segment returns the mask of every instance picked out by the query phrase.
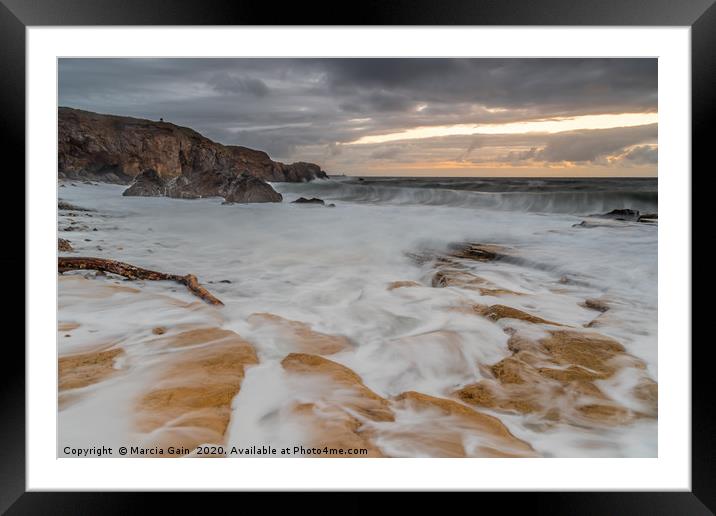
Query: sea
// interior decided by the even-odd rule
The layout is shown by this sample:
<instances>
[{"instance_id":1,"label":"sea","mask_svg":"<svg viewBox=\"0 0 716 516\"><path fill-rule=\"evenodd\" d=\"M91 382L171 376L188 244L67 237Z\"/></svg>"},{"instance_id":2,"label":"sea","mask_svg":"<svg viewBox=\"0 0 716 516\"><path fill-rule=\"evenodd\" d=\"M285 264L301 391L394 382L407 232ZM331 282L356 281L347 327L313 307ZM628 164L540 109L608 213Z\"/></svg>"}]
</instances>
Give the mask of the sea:
<instances>
[{"instance_id":1,"label":"sea","mask_svg":"<svg viewBox=\"0 0 716 516\"><path fill-rule=\"evenodd\" d=\"M454 307L501 303L580 329L600 314L581 305L585 299L605 299L610 307L597 331L620 342L630 354L644 362L647 374L658 382L657 327L658 224L596 217L614 209L631 209L650 214L658 213L658 182L656 178L421 178L363 176L330 178L303 183L272 183L285 200L281 203L223 205L220 198L189 200L121 196L126 186L65 181L58 189L59 199L94 210L78 231L62 231L79 218L59 214L59 237L70 239L76 255L106 257L165 272L193 275L224 303L217 323L254 344L260 363L248 368L240 391L234 400L225 445L246 448L265 445L279 448L295 445L302 430L277 416L292 404L305 402L311 395L288 380L280 362L291 350L291 342L248 322L253 313L267 313L307 324L317 332L348 337L353 347L329 357L358 373L367 387L386 399L411 390L440 398L488 376L484 367L510 355L504 326ZM197 300L182 287L161 282L131 282L158 301L115 303L108 299L86 298L77 283L59 281L58 319L80 323L72 338L59 338L59 355L81 352L101 340L124 348L125 358L115 366L129 373L85 389L82 396L59 412L59 440L77 446L126 441L134 431L128 423L134 398L148 380L140 365L153 354L146 337L153 326L195 325L200 312L169 308L158 298L167 294L189 303ZM579 425L557 422L546 425L534 415L485 410L501 420L517 438L527 441L541 457L655 457L657 453L657 421L644 417L624 425ZM438 255L463 242L494 244L510 250L510 259L464 263L470 272L517 295L497 295L457 286L433 287L434 263L414 259L416 255ZM392 427L366 421L376 445L385 455L397 457L430 456L430 451L401 441L397 428L410 432L431 416L398 411ZM600 382L601 390L630 407L635 379L626 374ZM321 199L332 206L291 203L300 197ZM388 289L396 281L418 283L417 287ZM463 437L469 455L471 435Z\"/></svg>"}]
</instances>

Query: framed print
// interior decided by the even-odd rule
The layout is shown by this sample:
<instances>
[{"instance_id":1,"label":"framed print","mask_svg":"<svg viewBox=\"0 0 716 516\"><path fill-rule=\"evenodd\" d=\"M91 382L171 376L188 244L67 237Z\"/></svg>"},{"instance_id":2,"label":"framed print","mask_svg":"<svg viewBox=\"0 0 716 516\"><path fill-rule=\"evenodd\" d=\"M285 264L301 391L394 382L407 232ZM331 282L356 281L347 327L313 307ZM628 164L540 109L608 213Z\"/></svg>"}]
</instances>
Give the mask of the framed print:
<instances>
[{"instance_id":1,"label":"framed print","mask_svg":"<svg viewBox=\"0 0 716 516\"><path fill-rule=\"evenodd\" d=\"M26 252L7 252L8 292L20 291L18 269L26 270L25 353L18 352L5 381L2 509L11 512L124 511L138 502L125 491L525 491L558 513L599 512L709 513L714 508L712 424L706 395L712 385L703 348L692 344L691 169L702 164L713 99L715 9L709 1L644 8L638 3L568 5L558 1L477 6L459 2L445 10L426 3L372 5L355 19L309 18L312 10L275 13L253 3L202 5L178 1L171 9L103 3L5 1L1 7L6 155L15 158L6 175L26 194ZM122 491L99 497L81 491Z\"/></svg>"}]
</instances>

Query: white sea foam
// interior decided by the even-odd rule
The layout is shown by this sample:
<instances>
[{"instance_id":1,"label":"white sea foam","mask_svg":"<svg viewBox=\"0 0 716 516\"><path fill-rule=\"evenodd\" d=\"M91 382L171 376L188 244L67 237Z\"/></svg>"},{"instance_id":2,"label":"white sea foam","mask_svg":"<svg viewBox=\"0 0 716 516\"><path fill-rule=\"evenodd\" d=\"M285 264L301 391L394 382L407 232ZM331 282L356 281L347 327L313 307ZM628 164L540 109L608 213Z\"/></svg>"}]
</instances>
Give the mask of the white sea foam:
<instances>
[{"instance_id":1,"label":"white sea foam","mask_svg":"<svg viewBox=\"0 0 716 516\"><path fill-rule=\"evenodd\" d=\"M328 181L298 185L275 184L286 198L281 204L221 205L221 199L183 200L121 196L124 186L71 184L59 189L61 199L94 210L89 218L60 216L60 228L80 218L91 230L59 233L70 240L78 255L107 257L166 272L192 273L226 304L219 310L206 306L187 311L166 302L167 297L188 302L197 301L179 285L151 282L141 283L142 301L119 305L83 298L81 291L61 281L59 318L83 324L72 338L59 338L60 353L74 352L103 339L118 339L135 365L152 356L141 340L153 326L212 320L255 344L262 364L249 369L234 406L228 439L239 447L252 444L288 445L294 429L274 427L291 400L301 398L302 389L288 386L278 363L286 351L246 320L254 312L268 312L310 324L315 331L348 336L356 348L330 357L359 373L368 387L386 397L411 389L440 397L481 376L477 363L492 364L507 355L506 336L497 323L446 308L467 302L506 303L505 298L487 298L478 292L452 288L430 288L430 269L413 263L405 253L425 248L439 249L458 241L497 243L515 248L518 259L476 264L480 275L500 286L531 295L509 297L509 304L552 320L582 326L598 314L578 305L587 298L607 298L612 306L598 331L622 342L629 352L645 361L650 375L657 380L657 227L652 225L622 222L616 227L571 227L584 219L568 213L539 213L447 201L426 203L403 202L398 191L375 200L348 197ZM588 431L565 425L539 432L528 416L500 416L514 434L529 441L541 455L554 456L639 456L656 454L656 421L649 421L609 431ZM117 408L130 397L117 392L117 382L93 390L93 401L79 402L60 416L61 435L72 435L74 440L108 431L93 412L104 403ZM626 400L631 379L621 376L603 387L614 397ZM289 203L297 196L319 196L338 205L334 208ZM387 290L390 281L418 280L427 286ZM135 287L137 282L118 282Z\"/></svg>"}]
</instances>

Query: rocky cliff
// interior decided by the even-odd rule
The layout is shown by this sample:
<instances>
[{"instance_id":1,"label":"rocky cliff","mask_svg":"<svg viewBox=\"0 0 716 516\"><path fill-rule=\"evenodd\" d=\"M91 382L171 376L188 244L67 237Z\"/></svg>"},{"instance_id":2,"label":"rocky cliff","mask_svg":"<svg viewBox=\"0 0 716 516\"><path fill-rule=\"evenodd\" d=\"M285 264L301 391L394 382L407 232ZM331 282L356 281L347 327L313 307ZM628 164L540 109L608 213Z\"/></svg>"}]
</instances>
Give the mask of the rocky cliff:
<instances>
[{"instance_id":1,"label":"rocky cliff","mask_svg":"<svg viewBox=\"0 0 716 516\"><path fill-rule=\"evenodd\" d=\"M318 165L303 162L285 164L271 160L265 152L238 146L227 146L214 142L191 129L164 122L100 114L60 106L58 114L58 161L60 178L84 179L127 184L144 171L154 170L162 180L181 184L187 196L204 196L191 194L189 184L224 183L243 174L267 181L286 182L298 182L327 177Z\"/></svg>"}]
</instances>

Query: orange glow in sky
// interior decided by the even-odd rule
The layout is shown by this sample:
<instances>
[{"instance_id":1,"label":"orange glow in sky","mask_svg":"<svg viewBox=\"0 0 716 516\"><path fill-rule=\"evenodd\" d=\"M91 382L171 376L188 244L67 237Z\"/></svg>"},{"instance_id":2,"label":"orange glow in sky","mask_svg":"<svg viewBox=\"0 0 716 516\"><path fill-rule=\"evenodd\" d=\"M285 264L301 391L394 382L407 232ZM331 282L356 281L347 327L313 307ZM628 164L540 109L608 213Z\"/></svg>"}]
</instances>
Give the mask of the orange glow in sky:
<instances>
[{"instance_id":1,"label":"orange glow in sky","mask_svg":"<svg viewBox=\"0 0 716 516\"><path fill-rule=\"evenodd\" d=\"M364 136L349 143L347 145L375 144L396 141L459 135L494 134L553 133L567 131L637 126L658 123L658 113L623 113L619 114L587 115L565 118L554 118L539 120L498 124L464 124L417 127L398 132L385 134Z\"/></svg>"}]
</instances>

